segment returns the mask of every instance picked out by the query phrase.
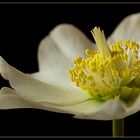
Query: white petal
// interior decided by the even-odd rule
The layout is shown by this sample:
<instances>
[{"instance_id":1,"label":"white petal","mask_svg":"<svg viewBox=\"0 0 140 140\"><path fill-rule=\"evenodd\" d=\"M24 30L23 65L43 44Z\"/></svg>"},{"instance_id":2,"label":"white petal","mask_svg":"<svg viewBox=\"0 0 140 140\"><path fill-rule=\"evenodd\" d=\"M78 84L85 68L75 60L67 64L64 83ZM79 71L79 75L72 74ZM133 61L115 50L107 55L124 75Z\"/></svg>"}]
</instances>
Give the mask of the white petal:
<instances>
[{"instance_id":1,"label":"white petal","mask_svg":"<svg viewBox=\"0 0 140 140\"><path fill-rule=\"evenodd\" d=\"M117 26L115 30L109 38L108 41L109 44L115 43L118 40L130 40L135 41L139 43L140 43L140 37L139 39L140 35L140 13L136 13L138 14L133 14L128 16L122 20L118 26Z\"/></svg>"},{"instance_id":2,"label":"white petal","mask_svg":"<svg viewBox=\"0 0 140 140\"><path fill-rule=\"evenodd\" d=\"M95 101L92 99L89 100L78 104L77 104L69 106L55 106L51 105L51 109L54 110L53 108L58 108L56 109L60 111L59 112L65 113L69 113L74 115L75 118L83 119L98 120L106 120L121 119L125 117L131 115L127 113L127 108L125 104L121 101L120 100L116 100L112 99L106 102L102 103Z\"/></svg>"},{"instance_id":3,"label":"white petal","mask_svg":"<svg viewBox=\"0 0 140 140\"><path fill-rule=\"evenodd\" d=\"M0 109L9 109L24 108L34 108L39 109L43 109L46 108L38 103L32 101L28 99L24 98L17 94L17 92L7 87L5 87L1 89L0 92Z\"/></svg>"},{"instance_id":4,"label":"white petal","mask_svg":"<svg viewBox=\"0 0 140 140\"><path fill-rule=\"evenodd\" d=\"M19 93L16 91L12 89L7 87L3 87L0 91L0 109L12 109L25 108L29 108L40 109L56 112L63 113L61 112L65 113L65 111L63 111L58 108L56 107L58 106L53 106L55 105L50 103L44 102L37 102L29 99L29 98L21 96L20 93Z\"/></svg>"},{"instance_id":5,"label":"white petal","mask_svg":"<svg viewBox=\"0 0 140 140\"><path fill-rule=\"evenodd\" d=\"M37 102L29 99L29 98L21 96L20 93L19 93L16 91L12 89L7 87L3 87L0 91L0 109L12 109L25 108L29 108L40 109L56 112L62 113L66 113L66 111L63 111L53 104L46 102Z\"/></svg>"},{"instance_id":6,"label":"white petal","mask_svg":"<svg viewBox=\"0 0 140 140\"><path fill-rule=\"evenodd\" d=\"M93 102L89 101L85 102L81 104L79 104L75 106L71 105L73 106L57 106L53 104L49 103L45 101L46 102L39 102L33 101L28 98L21 96L19 95L21 94L16 91L12 89L7 87L3 87L0 91L0 109L11 109L24 108L28 108L41 109L55 112L64 113L76 113L81 110L81 111L84 110L88 110L90 106L88 105L92 105L92 110L96 110L97 108L95 107L99 105L97 104L92 101ZM82 110L81 108L82 106Z\"/></svg>"},{"instance_id":7,"label":"white petal","mask_svg":"<svg viewBox=\"0 0 140 140\"><path fill-rule=\"evenodd\" d=\"M51 103L62 104L73 104L86 100L90 98L90 95L85 93L85 92L78 89L70 88L62 86L63 87L58 86L54 86L49 84L44 83L40 81L30 77L30 76L23 73L19 71L13 67L8 64L1 56L0 58L0 72L3 77L9 81L11 85L17 92L23 96L31 97L30 98L31 100L40 101L46 101Z\"/></svg>"},{"instance_id":8,"label":"white petal","mask_svg":"<svg viewBox=\"0 0 140 140\"><path fill-rule=\"evenodd\" d=\"M104 103L100 103L95 101L92 99L89 100L82 103L70 106L64 106L58 107L57 105L57 108L64 110L67 112L68 112L75 115L74 117L76 118L85 119L89 119L93 120L91 119L100 120L105 120L120 119L126 117L128 115L126 111L127 109L125 105L122 101L118 100L119 101L113 100L114 99L108 101Z\"/></svg>"},{"instance_id":9,"label":"white petal","mask_svg":"<svg viewBox=\"0 0 140 140\"><path fill-rule=\"evenodd\" d=\"M61 83L65 85L69 83L71 85L69 78L70 79L68 72L68 68L69 69L73 67L73 61L76 57L81 56L85 56L85 50L86 48L90 48L94 49L92 42L77 28L75 26L68 24L61 24L57 26L49 33L49 35L42 40L39 46L38 52L39 70L42 73L37 73L33 75L33 77L38 78L43 81L45 82L46 81L50 83L54 83L61 84Z\"/></svg>"},{"instance_id":10,"label":"white petal","mask_svg":"<svg viewBox=\"0 0 140 140\"><path fill-rule=\"evenodd\" d=\"M133 105L129 108L127 110L127 114L128 116L137 112L140 111L140 97L139 95Z\"/></svg>"},{"instance_id":11,"label":"white petal","mask_svg":"<svg viewBox=\"0 0 140 140\"><path fill-rule=\"evenodd\" d=\"M53 71L50 70L42 72L43 71L40 71L35 73L29 74L32 78L39 80L42 82L56 86L62 86L62 85L69 88L71 87L72 88L77 88L75 84L70 80L70 74L68 72L68 68L67 71L67 75L63 73L61 75L58 69L58 71L51 70ZM54 77L53 75L54 72Z\"/></svg>"},{"instance_id":12,"label":"white petal","mask_svg":"<svg viewBox=\"0 0 140 140\"><path fill-rule=\"evenodd\" d=\"M6 87L5 87L0 90L0 109L6 109L25 108L33 108L46 110L56 112L62 113L66 113L73 114L75 118L86 119L107 120L118 119L123 118L130 115L134 113L132 110L134 110L132 107L131 111L133 112L126 112L126 106L120 101L111 100L104 103L100 103L91 99L87 101L78 104L67 106L59 106L61 105L55 106L57 105L46 102L37 102L30 100L31 99L18 95L20 94L16 91ZM137 101L137 108L139 103Z\"/></svg>"}]
</instances>

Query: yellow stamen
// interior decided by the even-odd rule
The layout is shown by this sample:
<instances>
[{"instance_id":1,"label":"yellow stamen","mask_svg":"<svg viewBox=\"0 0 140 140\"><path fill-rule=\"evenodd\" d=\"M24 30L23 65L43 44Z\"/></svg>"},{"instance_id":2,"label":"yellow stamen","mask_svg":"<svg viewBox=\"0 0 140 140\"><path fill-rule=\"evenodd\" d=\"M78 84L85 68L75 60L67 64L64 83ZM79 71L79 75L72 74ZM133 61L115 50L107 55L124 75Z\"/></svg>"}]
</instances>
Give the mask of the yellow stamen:
<instances>
[{"instance_id":1,"label":"yellow stamen","mask_svg":"<svg viewBox=\"0 0 140 140\"><path fill-rule=\"evenodd\" d=\"M104 32L100 30L100 28L95 27L91 32L94 38L98 48L100 52L102 57L105 58L112 55L111 54L111 53L106 40L105 37Z\"/></svg>"},{"instance_id":2,"label":"yellow stamen","mask_svg":"<svg viewBox=\"0 0 140 140\"><path fill-rule=\"evenodd\" d=\"M99 30L101 29L96 27L91 31L96 43L99 50L97 51L93 51L88 49L84 51L86 52L87 58L85 58L79 57L74 60L74 68L68 72L71 76L71 81L76 83L75 84L82 89L88 91L93 97L94 98L102 100L106 100L111 98L118 99L116 100L121 99L125 97L121 94L122 90L121 91L122 87L129 85L132 80L135 84L140 78L140 61L138 57L139 50L139 46L136 42L127 40L124 42L120 40L113 44L109 47L105 38L103 31ZM128 89L130 88L123 88L123 91Z\"/></svg>"}]
</instances>

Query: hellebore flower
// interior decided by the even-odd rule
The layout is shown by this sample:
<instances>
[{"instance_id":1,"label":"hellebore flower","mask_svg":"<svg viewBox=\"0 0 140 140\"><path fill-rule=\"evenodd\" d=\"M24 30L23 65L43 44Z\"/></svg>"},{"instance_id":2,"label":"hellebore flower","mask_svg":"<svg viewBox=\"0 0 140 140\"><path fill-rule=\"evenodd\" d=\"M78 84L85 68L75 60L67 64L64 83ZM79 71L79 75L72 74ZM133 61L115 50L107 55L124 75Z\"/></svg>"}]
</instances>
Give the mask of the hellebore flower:
<instances>
[{"instance_id":1,"label":"hellebore flower","mask_svg":"<svg viewBox=\"0 0 140 140\"><path fill-rule=\"evenodd\" d=\"M92 43L81 31L72 25L66 24L62 24L57 26L51 31L49 35L42 40L39 46L38 52L39 72L31 74L25 74L10 65L1 57L0 60L0 72L3 78L9 81L12 88L4 87L0 90L0 109L23 108L35 108L64 113L68 113L73 114L75 118L85 119L108 120L122 119L140 110L140 68L140 48L138 43L140 43L140 13L134 14L127 17L120 23L110 37L106 40L103 31L96 27L92 31L96 44ZM71 75L71 81L69 80ZM73 64L73 59L74 61L74 67Z\"/></svg>"}]
</instances>

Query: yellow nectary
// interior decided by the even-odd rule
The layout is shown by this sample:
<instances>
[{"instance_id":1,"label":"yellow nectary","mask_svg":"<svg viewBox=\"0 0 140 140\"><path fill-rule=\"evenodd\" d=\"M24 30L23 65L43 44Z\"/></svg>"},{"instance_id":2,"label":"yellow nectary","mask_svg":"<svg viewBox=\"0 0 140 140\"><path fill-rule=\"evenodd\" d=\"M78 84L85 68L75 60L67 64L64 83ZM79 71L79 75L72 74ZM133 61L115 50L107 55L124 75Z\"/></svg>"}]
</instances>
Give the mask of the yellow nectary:
<instances>
[{"instance_id":1,"label":"yellow nectary","mask_svg":"<svg viewBox=\"0 0 140 140\"><path fill-rule=\"evenodd\" d=\"M98 51L86 50L85 52L87 56L85 59L81 57L76 58L74 61L74 68L71 70L69 70L71 77L72 82L75 82L77 86L84 90L88 91L95 99L102 100L106 100L112 98L118 99L119 98L124 100L126 96L123 92L127 92L127 97L128 99L132 94L132 88L133 90L133 94L137 88L138 83L137 82L140 78L140 61L138 55L140 46L136 42L125 40L127 41L123 42L120 40L113 44L109 47L105 38L103 31L99 30L101 29L96 27L91 31L97 45L98 49Z\"/></svg>"}]
</instances>

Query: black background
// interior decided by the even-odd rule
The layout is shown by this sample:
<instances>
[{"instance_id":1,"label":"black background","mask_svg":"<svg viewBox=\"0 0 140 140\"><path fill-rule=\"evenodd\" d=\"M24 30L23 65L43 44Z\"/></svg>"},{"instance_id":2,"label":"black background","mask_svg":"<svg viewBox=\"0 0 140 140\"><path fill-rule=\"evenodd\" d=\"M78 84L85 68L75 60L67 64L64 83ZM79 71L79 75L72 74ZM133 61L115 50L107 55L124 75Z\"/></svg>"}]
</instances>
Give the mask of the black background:
<instances>
[{"instance_id":1,"label":"black background","mask_svg":"<svg viewBox=\"0 0 140 140\"><path fill-rule=\"evenodd\" d=\"M101 4L97 3L83 4L54 4L45 3L41 4L0 4L0 55L9 63L20 70L26 73L30 73L38 71L37 58L37 53L38 45L41 39L47 35L57 24L64 23L69 23L73 24L82 30L89 38L93 40L90 31L94 26L100 26L105 32L106 36L109 36L121 20L126 16L130 14L135 13L140 11L140 4ZM0 136L20 136L24 135L33 136L95 136L111 136L111 121L82 120L72 118L72 115L68 115L64 114L54 113L46 111L34 109L20 109L16 110L0 110ZM139 112L125 119L125 136L140 136L140 114ZM10 85L8 83L0 78L1 83L1 87Z\"/></svg>"}]
</instances>

